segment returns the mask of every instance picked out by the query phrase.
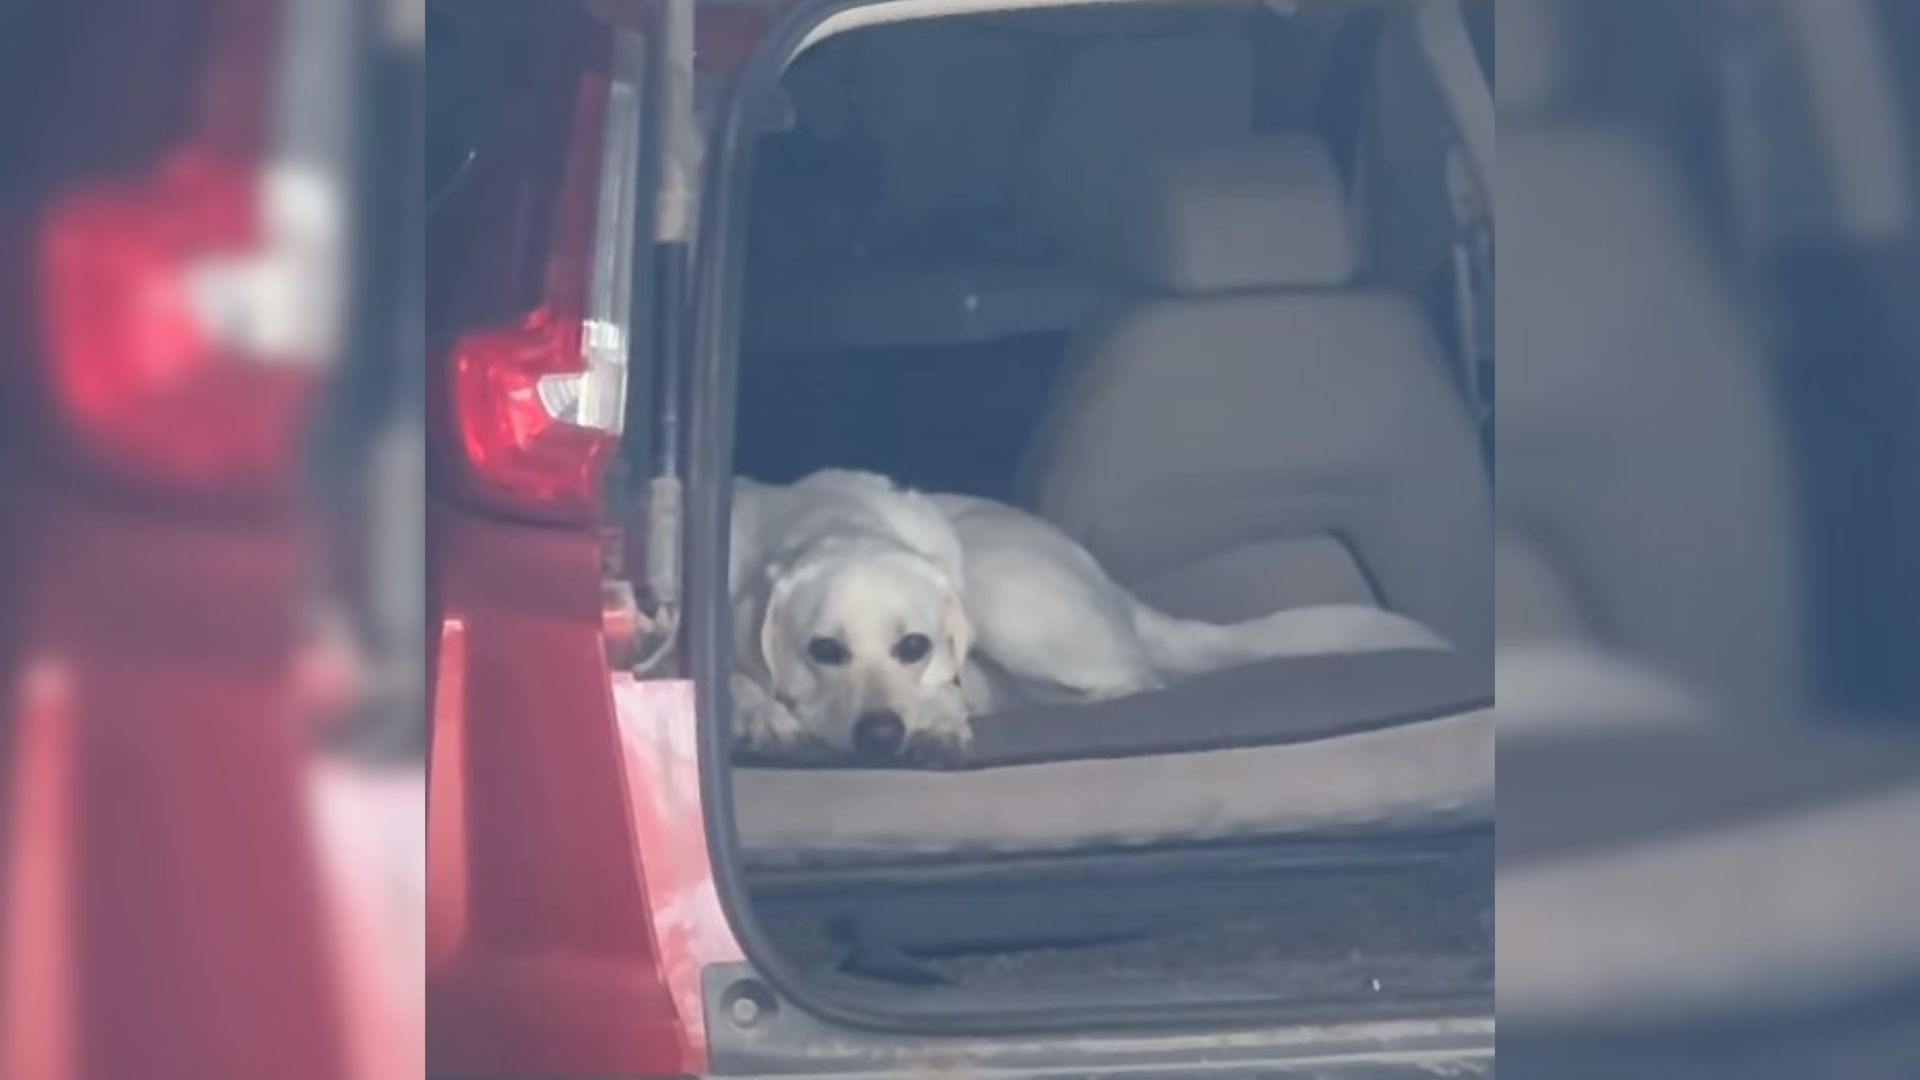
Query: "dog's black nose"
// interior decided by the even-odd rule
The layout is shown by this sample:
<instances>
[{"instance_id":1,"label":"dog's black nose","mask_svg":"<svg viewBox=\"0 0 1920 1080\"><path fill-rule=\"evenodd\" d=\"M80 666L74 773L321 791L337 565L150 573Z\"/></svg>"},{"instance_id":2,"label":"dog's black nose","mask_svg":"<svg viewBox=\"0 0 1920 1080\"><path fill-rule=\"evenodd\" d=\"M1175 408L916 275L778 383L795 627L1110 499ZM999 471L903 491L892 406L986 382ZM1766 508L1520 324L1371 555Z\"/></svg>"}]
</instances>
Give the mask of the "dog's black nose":
<instances>
[{"instance_id":1,"label":"dog's black nose","mask_svg":"<svg viewBox=\"0 0 1920 1080\"><path fill-rule=\"evenodd\" d=\"M856 749L862 753L875 756L891 756L900 750L905 740L905 725L899 714L891 710L882 709L865 712L857 719L853 729L853 741Z\"/></svg>"}]
</instances>

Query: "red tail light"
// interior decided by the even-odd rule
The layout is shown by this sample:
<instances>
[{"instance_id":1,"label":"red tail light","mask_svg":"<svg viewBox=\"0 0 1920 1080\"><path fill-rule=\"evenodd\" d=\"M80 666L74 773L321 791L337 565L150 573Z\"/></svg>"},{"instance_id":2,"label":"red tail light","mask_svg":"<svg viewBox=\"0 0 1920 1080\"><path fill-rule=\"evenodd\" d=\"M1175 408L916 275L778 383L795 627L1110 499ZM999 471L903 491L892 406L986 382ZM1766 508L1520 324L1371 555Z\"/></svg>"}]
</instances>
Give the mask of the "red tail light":
<instances>
[{"instance_id":1,"label":"red tail light","mask_svg":"<svg viewBox=\"0 0 1920 1080\"><path fill-rule=\"evenodd\" d=\"M541 309L515 329L472 334L462 340L454 357L453 394L460 439L471 469L499 498L538 516L574 520L588 520L596 509L605 462L618 445L618 418L594 426L564 417L581 417L579 398L595 389L583 353L583 331L580 319L557 316L549 309Z\"/></svg>"},{"instance_id":2,"label":"red tail light","mask_svg":"<svg viewBox=\"0 0 1920 1080\"><path fill-rule=\"evenodd\" d=\"M446 402L464 490L480 501L522 517L569 523L589 522L597 517L605 468L620 442L626 382L625 269L630 237L638 117L626 86L595 70L582 77L575 97L564 170L551 206L542 304L515 326L470 332L454 344Z\"/></svg>"},{"instance_id":3,"label":"red tail light","mask_svg":"<svg viewBox=\"0 0 1920 1080\"><path fill-rule=\"evenodd\" d=\"M195 149L176 154L145 179L79 191L50 207L40 234L39 265L48 375L67 435L79 453L119 474L195 493L258 492L285 482L294 472L300 418L317 383L314 357L275 351L285 332L262 321L285 321L268 292L287 287L258 253L258 171L216 152Z\"/></svg>"}]
</instances>

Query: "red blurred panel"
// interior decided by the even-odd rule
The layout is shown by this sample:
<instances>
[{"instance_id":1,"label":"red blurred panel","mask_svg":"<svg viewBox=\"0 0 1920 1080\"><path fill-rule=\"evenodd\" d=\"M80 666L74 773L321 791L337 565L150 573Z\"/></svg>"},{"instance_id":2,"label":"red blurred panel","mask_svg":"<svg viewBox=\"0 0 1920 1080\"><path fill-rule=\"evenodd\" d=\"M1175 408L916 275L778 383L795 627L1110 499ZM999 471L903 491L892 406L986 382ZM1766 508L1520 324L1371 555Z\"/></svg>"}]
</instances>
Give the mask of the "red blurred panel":
<instances>
[{"instance_id":1,"label":"red blurred panel","mask_svg":"<svg viewBox=\"0 0 1920 1080\"><path fill-rule=\"evenodd\" d=\"M7 694L24 705L11 736L7 854L10 884L4 1029L13 1055L8 1075L28 1080L214 1080L264 1076L323 1079L346 1075L338 984L304 794L304 749L288 692L303 541L298 523L285 518L239 523L157 515L65 494L67 488L0 473L0 497L6 504L5 633L24 679Z\"/></svg>"},{"instance_id":2,"label":"red blurred panel","mask_svg":"<svg viewBox=\"0 0 1920 1080\"><path fill-rule=\"evenodd\" d=\"M79 1046L71 964L76 941L73 923L75 797L73 787L75 744L71 675L61 664L43 660L24 673L8 713L15 725L9 773L0 789L11 793L2 818L11 826L5 850L9 855L0 905L4 905L4 982L0 982L0 1075L23 1077L65 1077L77 1075L76 1057Z\"/></svg>"}]
</instances>

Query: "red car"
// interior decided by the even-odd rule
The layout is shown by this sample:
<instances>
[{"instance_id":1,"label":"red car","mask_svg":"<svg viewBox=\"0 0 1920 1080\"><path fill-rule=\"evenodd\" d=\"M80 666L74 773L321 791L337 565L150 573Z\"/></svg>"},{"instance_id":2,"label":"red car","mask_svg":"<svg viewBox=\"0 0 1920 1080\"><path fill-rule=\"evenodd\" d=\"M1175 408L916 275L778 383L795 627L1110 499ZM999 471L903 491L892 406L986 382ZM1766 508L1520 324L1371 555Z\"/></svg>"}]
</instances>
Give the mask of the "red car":
<instances>
[{"instance_id":1,"label":"red car","mask_svg":"<svg viewBox=\"0 0 1920 1080\"><path fill-rule=\"evenodd\" d=\"M1487 20L1449 5L684 4L464 2L430 6L428 73L429 755L428 1070L440 1076L1119 1071L1378 1076L1492 1072L1492 952L1489 499L1491 144ZM946 770L729 760L725 528L735 469L775 482L826 466L870 467L919 486L1023 501L1074 534L1132 588L1195 617L1244 617L1287 604L1340 599L1388 605L1434 624L1457 652L1281 661L1106 705L979 720L974 757ZM1214 344L1218 360L1115 346L1125 327ZM1400 214L1412 227L1364 248L1351 214ZM1129 411L1167 406L1184 399L1158 432L1136 428ZM1123 381L1095 399L1073 389L1098 369ZM1248 368L1281 339L1286 362ZM1345 488L1363 465L1388 482Z\"/></svg>"},{"instance_id":2,"label":"red car","mask_svg":"<svg viewBox=\"0 0 1920 1080\"><path fill-rule=\"evenodd\" d=\"M1658 0L1504 2L1500 164L1509 316L1494 328L1493 2L1470 0L432 0L328 0L68 0L5 19L0 48L0 1075L15 1080L988 1074L1384 1077L1493 1073L1495 902L1508 1070L1535 1076L1905 1074L1915 1057L1920 878L1899 858L1920 809L1912 749L1848 730L1918 714L1915 412L1916 78L1892 53L1920 9L1894 0L1677 5ZM731 487L840 467L1021 506L1154 608L1214 623L1329 602L1389 608L1431 626L1453 649L1276 658L1099 701L1029 678L1033 698L974 718L965 750L936 762L734 746L734 689L772 620L732 604ZM1495 884L1492 656L1497 575L1504 805ZM1507 393L1499 504L1492 499L1496 340L1526 376Z\"/></svg>"}]
</instances>

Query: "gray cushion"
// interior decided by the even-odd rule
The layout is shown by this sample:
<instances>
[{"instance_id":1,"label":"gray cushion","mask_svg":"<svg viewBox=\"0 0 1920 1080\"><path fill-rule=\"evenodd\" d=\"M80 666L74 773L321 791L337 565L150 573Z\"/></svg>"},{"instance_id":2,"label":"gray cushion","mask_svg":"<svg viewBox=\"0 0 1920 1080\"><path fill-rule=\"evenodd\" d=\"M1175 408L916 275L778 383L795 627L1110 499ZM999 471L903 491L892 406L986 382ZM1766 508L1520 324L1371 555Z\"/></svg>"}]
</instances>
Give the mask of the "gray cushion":
<instances>
[{"instance_id":1,"label":"gray cushion","mask_svg":"<svg viewBox=\"0 0 1920 1080\"><path fill-rule=\"evenodd\" d=\"M1083 250L1115 259L1164 290L1116 310L1081 332L1026 470L1026 497L1036 509L1086 545L1118 579L1191 617L1237 619L1311 602L1367 600L1424 621L1467 652L1484 657L1492 641L1492 498L1477 436L1423 312L1400 294L1339 287L1354 269L1344 204L1335 170L1320 145L1306 136L1264 136L1175 151L1163 144L1114 157L1109 186L1121 196L1089 192L1088 200L1117 207L1105 232L1080 233Z\"/></svg>"},{"instance_id":2,"label":"gray cushion","mask_svg":"<svg viewBox=\"0 0 1920 1080\"><path fill-rule=\"evenodd\" d=\"M1492 629L1491 496L1472 426L1446 375L1430 330L1413 305L1385 293L1275 292L1147 301L1081 336L1043 438L1029 462L1030 498L1039 511L1085 544L1119 580L1134 585L1157 582L1225 557L1234 563L1238 589L1206 588L1216 602L1185 597L1183 614L1227 620L1325 599L1356 599L1354 582L1367 582L1369 599L1428 623L1463 649L1480 650L1490 642Z\"/></svg>"},{"instance_id":3,"label":"gray cushion","mask_svg":"<svg viewBox=\"0 0 1920 1080\"><path fill-rule=\"evenodd\" d=\"M1242 30L1234 29L1085 38L1071 47L1038 106L1029 160L1020 168L1017 197L1028 226L1057 240L1066 240L1111 222L1111 213L1090 197L1109 176L1113 157L1137 147L1176 138L1184 140L1245 138L1252 132L1255 77L1253 42Z\"/></svg>"},{"instance_id":4,"label":"gray cushion","mask_svg":"<svg viewBox=\"0 0 1920 1080\"><path fill-rule=\"evenodd\" d=\"M1177 137L1123 153L1108 176L1083 188L1080 207L1057 230L1083 257L1111 266L1140 283L1171 292L1200 293L1292 286L1337 286L1347 283L1356 270L1355 252L1339 173L1325 145L1310 136L1285 134L1207 143Z\"/></svg>"},{"instance_id":5,"label":"gray cushion","mask_svg":"<svg viewBox=\"0 0 1920 1080\"><path fill-rule=\"evenodd\" d=\"M1494 727L1491 709L1289 746L1250 746L1193 753L1047 762L965 772L919 773L900 771L740 769L733 776L741 842L750 863L780 865L848 855L1043 853L1099 847L1207 842L1320 834L1390 834L1487 825L1494 811Z\"/></svg>"},{"instance_id":6,"label":"gray cushion","mask_svg":"<svg viewBox=\"0 0 1920 1080\"><path fill-rule=\"evenodd\" d=\"M1382 834L1489 823L1494 801L1494 731L1487 669L1463 658L1433 651L1294 658L1217 673L1161 691L1090 705L1045 707L977 719L973 754L957 771L929 772L903 768L736 768L734 779L742 840L751 860L773 862L854 854L1009 853L1326 833Z\"/></svg>"},{"instance_id":7,"label":"gray cushion","mask_svg":"<svg viewBox=\"0 0 1920 1080\"><path fill-rule=\"evenodd\" d=\"M1380 605L1380 596L1361 571L1353 549L1340 538L1328 535L1254 539L1133 584L1134 593L1159 609L1182 617L1233 620L1258 618L1280 607L1353 604ZM1260 588L1249 589L1248 582L1260 582Z\"/></svg>"},{"instance_id":8,"label":"gray cushion","mask_svg":"<svg viewBox=\"0 0 1920 1080\"><path fill-rule=\"evenodd\" d=\"M918 771L924 769L975 770L1036 762L1188 753L1242 746L1291 745L1456 716L1492 705L1494 681L1488 668L1456 653L1425 649L1287 657L1208 673L1156 691L1101 701L1024 705L972 719L973 740L965 754L936 764L850 757L798 758L790 754L763 756L744 751L735 756L741 762L768 767Z\"/></svg>"},{"instance_id":9,"label":"gray cushion","mask_svg":"<svg viewBox=\"0 0 1920 1080\"><path fill-rule=\"evenodd\" d=\"M1737 709L1763 715L1794 707L1802 690L1801 557L1785 428L1765 356L1685 186L1685 179L1663 148L1636 133L1599 126L1545 128L1522 124L1501 134L1503 217L1499 257L1506 266L1528 268L1502 282L1498 335L1504 362L1521 374L1503 382L1499 431L1502 524L1527 538L1533 558L1559 576L1595 638Z\"/></svg>"}]
</instances>

